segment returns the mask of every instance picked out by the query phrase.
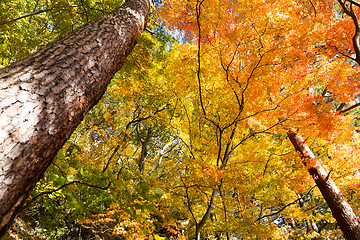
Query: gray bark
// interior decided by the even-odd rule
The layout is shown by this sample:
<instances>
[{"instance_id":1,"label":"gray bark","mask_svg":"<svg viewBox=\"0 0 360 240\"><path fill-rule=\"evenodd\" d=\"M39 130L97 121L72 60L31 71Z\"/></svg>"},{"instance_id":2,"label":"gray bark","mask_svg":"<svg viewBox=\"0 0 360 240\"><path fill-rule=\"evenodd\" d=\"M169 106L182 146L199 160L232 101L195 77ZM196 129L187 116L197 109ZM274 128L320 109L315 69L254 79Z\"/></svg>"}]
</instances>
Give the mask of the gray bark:
<instances>
[{"instance_id":1,"label":"gray bark","mask_svg":"<svg viewBox=\"0 0 360 240\"><path fill-rule=\"evenodd\" d=\"M145 28L151 0L128 0L119 8L83 26L60 39L40 49L36 52L13 64L0 70L0 235L1 239L36 183L42 176L54 157L86 114L100 99L113 76L121 67L137 42L139 36Z\"/></svg>"}]
</instances>

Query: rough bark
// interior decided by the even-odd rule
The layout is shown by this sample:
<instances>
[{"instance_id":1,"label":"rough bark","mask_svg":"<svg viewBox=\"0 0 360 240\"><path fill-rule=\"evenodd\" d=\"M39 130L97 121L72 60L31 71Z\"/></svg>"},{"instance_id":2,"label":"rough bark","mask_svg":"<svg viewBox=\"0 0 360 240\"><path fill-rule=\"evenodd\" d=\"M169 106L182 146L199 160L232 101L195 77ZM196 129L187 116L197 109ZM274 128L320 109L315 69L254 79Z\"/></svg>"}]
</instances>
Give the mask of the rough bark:
<instances>
[{"instance_id":1,"label":"rough bark","mask_svg":"<svg viewBox=\"0 0 360 240\"><path fill-rule=\"evenodd\" d=\"M301 136L294 132L290 130L288 133L288 137L289 137L296 150L301 154L301 158L303 163L308 170L308 171L315 181L318 187L331 210L333 216L336 220L342 231L346 239L353 240L360 239L360 225L357 217L353 211L351 207L347 202L331 178L329 174L323 167L320 161L316 159L314 155Z\"/></svg>"},{"instance_id":2,"label":"rough bark","mask_svg":"<svg viewBox=\"0 0 360 240\"><path fill-rule=\"evenodd\" d=\"M56 154L86 114L98 101L104 93L109 82L125 61L127 56L132 50L136 43L138 38L146 26L147 15L150 8L150 0L128 0L119 8L83 26L62 38L40 49L36 52L17 62L0 70L0 237L4 234L36 183L42 176Z\"/></svg>"}]
</instances>

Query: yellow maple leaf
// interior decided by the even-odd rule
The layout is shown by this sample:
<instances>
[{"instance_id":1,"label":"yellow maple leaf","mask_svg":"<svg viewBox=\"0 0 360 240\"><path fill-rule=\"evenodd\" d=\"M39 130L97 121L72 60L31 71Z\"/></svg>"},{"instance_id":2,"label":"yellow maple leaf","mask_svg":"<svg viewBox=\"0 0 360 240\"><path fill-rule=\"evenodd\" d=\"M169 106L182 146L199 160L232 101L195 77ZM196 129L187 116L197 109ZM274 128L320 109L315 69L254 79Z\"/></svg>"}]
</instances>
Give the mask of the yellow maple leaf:
<instances>
[{"instance_id":1,"label":"yellow maple leaf","mask_svg":"<svg viewBox=\"0 0 360 240\"><path fill-rule=\"evenodd\" d=\"M69 167L69 174L71 175L75 175L77 172L77 170L72 167Z\"/></svg>"}]
</instances>

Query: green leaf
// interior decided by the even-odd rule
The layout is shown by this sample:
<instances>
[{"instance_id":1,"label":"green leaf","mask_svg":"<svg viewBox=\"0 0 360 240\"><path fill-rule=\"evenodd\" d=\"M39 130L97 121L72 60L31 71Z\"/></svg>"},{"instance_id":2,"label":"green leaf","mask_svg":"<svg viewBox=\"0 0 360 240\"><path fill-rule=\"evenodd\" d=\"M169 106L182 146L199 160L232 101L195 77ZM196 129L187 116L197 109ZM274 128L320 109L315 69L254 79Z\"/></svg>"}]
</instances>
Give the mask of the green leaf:
<instances>
[{"instance_id":1,"label":"green leaf","mask_svg":"<svg viewBox=\"0 0 360 240\"><path fill-rule=\"evenodd\" d=\"M140 203L135 203L134 206L136 209L143 209L143 205L139 204Z\"/></svg>"},{"instance_id":2,"label":"green leaf","mask_svg":"<svg viewBox=\"0 0 360 240\"><path fill-rule=\"evenodd\" d=\"M71 190L70 190L67 188L63 188L62 190L65 195L68 196L72 196L72 194Z\"/></svg>"},{"instance_id":3,"label":"green leaf","mask_svg":"<svg viewBox=\"0 0 360 240\"><path fill-rule=\"evenodd\" d=\"M56 158L61 160L62 159L66 156L65 155L63 149L60 149L56 156Z\"/></svg>"},{"instance_id":4,"label":"green leaf","mask_svg":"<svg viewBox=\"0 0 360 240\"><path fill-rule=\"evenodd\" d=\"M146 193L142 192L140 194L142 198L147 199L147 197Z\"/></svg>"},{"instance_id":5,"label":"green leaf","mask_svg":"<svg viewBox=\"0 0 360 240\"><path fill-rule=\"evenodd\" d=\"M61 165L62 168L67 169L69 168L69 164L65 162L62 162Z\"/></svg>"},{"instance_id":6,"label":"green leaf","mask_svg":"<svg viewBox=\"0 0 360 240\"><path fill-rule=\"evenodd\" d=\"M155 198L155 196L153 195L149 196L147 196L146 199L150 201L154 200Z\"/></svg>"},{"instance_id":7,"label":"green leaf","mask_svg":"<svg viewBox=\"0 0 360 240\"><path fill-rule=\"evenodd\" d=\"M83 213L83 209L78 207L75 209L76 214L82 214Z\"/></svg>"},{"instance_id":8,"label":"green leaf","mask_svg":"<svg viewBox=\"0 0 360 240\"><path fill-rule=\"evenodd\" d=\"M49 214L52 214L54 209L53 206L49 206L49 208L47 210Z\"/></svg>"},{"instance_id":9,"label":"green leaf","mask_svg":"<svg viewBox=\"0 0 360 240\"><path fill-rule=\"evenodd\" d=\"M67 178L68 181L73 181L74 179L74 175L68 175Z\"/></svg>"},{"instance_id":10,"label":"green leaf","mask_svg":"<svg viewBox=\"0 0 360 240\"><path fill-rule=\"evenodd\" d=\"M150 210L154 210L155 208L155 206L151 204L149 204L145 205L146 208Z\"/></svg>"},{"instance_id":11,"label":"green leaf","mask_svg":"<svg viewBox=\"0 0 360 240\"><path fill-rule=\"evenodd\" d=\"M105 176L100 176L99 179L101 181L106 181L107 179L107 177Z\"/></svg>"},{"instance_id":12,"label":"green leaf","mask_svg":"<svg viewBox=\"0 0 360 240\"><path fill-rule=\"evenodd\" d=\"M144 182L140 184L140 187L144 192L148 192L150 188L150 185Z\"/></svg>"},{"instance_id":13,"label":"green leaf","mask_svg":"<svg viewBox=\"0 0 360 240\"><path fill-rule=\"evenodd\" d=\"M48 178L52 181L56 181L56 180L58 177L59 176L53 173L51 173Z\"/></svg>"},{"instance_id":14,"label":"green leaf","mask_svg":"<svg viewBox=\"0 0 360 240\"><path fill-rule=\"evenodd\" d=\"M66 178L65 178L61 176L59 176L57 180L53 183L55 187L62 185L64 185L66 182Z\"/></svg>"},{"instance_id":15,"label":"green leaf","mask_svg":"<svg viewBox=\"0 0 360 240\"><path fill-rule=\"evenodd\" d=\"M72 208L76 208L77 207L77 203L72 201L72 202L69 203L69 207Z\"/></svg>"},{"instance_id":16,"label":"green leaf","mask_svg":"<svg viewBox=\"0 0 360 240\"><path fill-rule=\"evenodd\" d=\"M67 195L66 197L68 202L70 202L70 204L74 201L74 197L71 195Z\"/></svg>"},{"instance_id":17,"label":"green leaf","mask_svg":"<svg viewBox=\"0 0 360 240\"><path fill-rule=\"evenodd\" d=\"M162 196L164 194L163 190L159 188L156 188L155 187L154 192L157 196Z\"/></svg>"}]
</instances>

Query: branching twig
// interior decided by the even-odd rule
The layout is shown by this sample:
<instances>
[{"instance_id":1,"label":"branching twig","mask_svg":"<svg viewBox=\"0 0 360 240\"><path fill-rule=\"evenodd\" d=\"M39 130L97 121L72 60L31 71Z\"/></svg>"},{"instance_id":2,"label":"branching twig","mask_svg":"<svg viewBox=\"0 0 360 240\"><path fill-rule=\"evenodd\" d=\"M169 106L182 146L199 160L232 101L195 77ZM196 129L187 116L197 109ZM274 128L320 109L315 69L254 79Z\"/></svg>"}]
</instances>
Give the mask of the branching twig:
<instances>
[{"instance_id":1,"label":"branching twig","mask_svg":"<svg viewBox=\"0 0 360 240\"><path fill-rule=\"evenodd\" d=\"M21 16L15 18L2 21L0 21L0 25L3 25L11 23L21 19L29 17L45 12L51 11L53 9L47 9L43 10L40 10L30 13L25 14Z\"/></svg>"},{"instance_id":2,"label":"branching twig","mask_svg":"<svg viewBox=\"0 0 360 240\"><path fill-rule=\"evenodd\" d=\"M344 114L357 107L360 106L360 103L358 103L354 105L339 112L339 114Z\"/></svg>"},{"instance_id":3,"label":"branching twig","mask_svg":"<svg viewBox=\"0 0 360 240\"><path fill-rule=\"evenodd\" d=\"M102 171L103 173L107 170L110 165L111 161L119 149L120 147L120 145L117 145L115 148L115 149L109 159L106 165Z\"/></svg>"},{"instance_id":4,"label":"branching twig","mask_svg":"<svg viewBox=\"0 0 360 240\"><path fill-rule=\"evenodd\" d=\"M35 200L41 196L46 195L48 195L56 192L60 190L73 184L78 184L85 185L92 188L96 188L99 189L104 190L108 189L111 185L112 182L108 182L110 183L105 187L102 187L93 185L86 183L78 181L73 181L68 183L67 183L59 187L59 188L48 191L43 192L33 197L22 209L22 210L28 208Z\"/></svg>"},{"instance_id":5,"label":"branching twig","mask_svg":"<svg viewBox=\"0 0 360 240\"><path fill-rule=\"evenodd\" d=\"M352 6L353 4L359 7L360 7L360 4L354 1L350 0L345 0L345 1L339 0L338 1L339 3L346 14L351 17L355 26L355 33L352 40L353 42L353 46L356 55L355 60L359 65L360 63L360 47L359 43L360 35L360 25L356 14L354 11ZM350 2L350 5L348 9L346 5L346 1L347 1Z\"/></svg>"}]
</instances>

